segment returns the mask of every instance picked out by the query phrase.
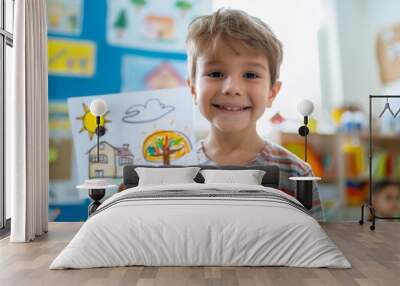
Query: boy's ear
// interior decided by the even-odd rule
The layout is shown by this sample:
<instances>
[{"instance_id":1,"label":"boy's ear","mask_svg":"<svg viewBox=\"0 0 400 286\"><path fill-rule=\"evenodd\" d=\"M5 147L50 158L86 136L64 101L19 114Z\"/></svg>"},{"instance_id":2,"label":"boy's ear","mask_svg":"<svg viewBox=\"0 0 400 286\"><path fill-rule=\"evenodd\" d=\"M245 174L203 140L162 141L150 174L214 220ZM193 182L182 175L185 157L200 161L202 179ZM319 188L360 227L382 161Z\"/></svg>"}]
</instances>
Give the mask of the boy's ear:
<instances>
[{"instance_id":1,"label":"boy's ear","mask_svg":"<svg viewBox=\"0 0 400 286\"><path fill-rule=\"evenodd\" d=\"M282 84L280 81L276 81L268 93L267 98L267 107L269 108L271 107L273 102L275 99L281 88Z\"/></svg>"},{"instance_id":2,"label":"boy's ear","mask_svg":"<svg viewBox=\"0 0 400 286\"><path fill-rule=\"evenodd\" d=\"M187 79L187 85L189 86L192 97L194 101L195 105L197 105L197 95L195 85L190 79Z\"/></svg>"}]
</instances>

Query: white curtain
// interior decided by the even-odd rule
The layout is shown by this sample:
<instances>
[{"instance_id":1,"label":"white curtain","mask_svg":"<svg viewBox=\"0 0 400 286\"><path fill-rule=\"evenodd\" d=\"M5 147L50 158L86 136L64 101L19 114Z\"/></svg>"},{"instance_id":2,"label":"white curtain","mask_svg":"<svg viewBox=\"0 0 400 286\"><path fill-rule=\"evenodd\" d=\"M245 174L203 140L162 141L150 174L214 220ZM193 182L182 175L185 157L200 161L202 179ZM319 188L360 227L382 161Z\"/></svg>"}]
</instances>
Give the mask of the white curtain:
<instances>
[{"instance_id":1,"label":"white curtain","mask_svg":"<svg viewBox=\"0 0 400 286\"><path fill-rule=\"evenodd\" d=\"M13 54L14 58L13 91L9 100L9 108L7 116L9 121L7 132L7 156L10 168L11 208L11 242L28 242L48 231L48 98L47 75L47 36L45 0L19 0L15 2L14 35L14 43Z\"/></svg>"}]
</instances>

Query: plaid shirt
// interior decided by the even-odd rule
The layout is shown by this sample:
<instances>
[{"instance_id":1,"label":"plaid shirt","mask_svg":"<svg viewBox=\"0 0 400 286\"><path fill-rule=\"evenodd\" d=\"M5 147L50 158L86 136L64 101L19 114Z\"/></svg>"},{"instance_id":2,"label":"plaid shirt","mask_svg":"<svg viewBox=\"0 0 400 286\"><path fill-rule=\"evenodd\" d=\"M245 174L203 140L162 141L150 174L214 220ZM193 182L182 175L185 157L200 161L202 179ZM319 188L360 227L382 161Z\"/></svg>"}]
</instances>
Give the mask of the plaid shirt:
<instances>
[{"instance_id":1,"label":"plaid shirt","mask_svg":"<svg viewBox=\"0 0 400 286\"><path fill-rule=\"evenodd\" d=\"M296 182L288 179L289 177L304 176L313 176L312 170L309 164L305 162L291 152L279 145L271 142L265 141L265 147L256 157L253 161L249 162L248 165L278 165L280 172L279 189L292 196L296 197ZM313 206L310 211L312 216L319 221L324 221L324 213L321 204L317 184L314 182L313 191ZM197 158L199 164L210 165L216 165L218 164L207 157L204 151L203 142L199 141L197 148Z\"/></svg>"}]
</instances>

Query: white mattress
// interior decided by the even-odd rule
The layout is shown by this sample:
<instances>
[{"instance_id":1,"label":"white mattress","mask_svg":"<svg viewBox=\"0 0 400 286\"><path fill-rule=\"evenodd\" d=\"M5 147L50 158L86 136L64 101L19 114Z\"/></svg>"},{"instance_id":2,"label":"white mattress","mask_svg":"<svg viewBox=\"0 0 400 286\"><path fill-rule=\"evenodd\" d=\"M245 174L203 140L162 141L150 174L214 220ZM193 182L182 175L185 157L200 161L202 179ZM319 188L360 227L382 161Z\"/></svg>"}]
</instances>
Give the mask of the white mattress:
<instances>
[{"instance_id":1,"label":"white mattress","mask_svg":"<svg viewBox=\"0 0 400 286\"><path fill-rule=\"evenodd\" d=\"M72 240L50 265L50 269L108 267L134 265L157 266L278 266L350 268L350 264L313 217L291 205L272 200L266 200L255 198L238 198L232 197L220 198L206 197L158 198L118 201L137 192L175 190L201 190L212 188L219 190L260 190L281 196L299 204L295 199L278 190L261 186L222 184L193 184L136 187L114 195L103 203L99 209L103 209L86 221Z\"/></svg>"}]
</instances>

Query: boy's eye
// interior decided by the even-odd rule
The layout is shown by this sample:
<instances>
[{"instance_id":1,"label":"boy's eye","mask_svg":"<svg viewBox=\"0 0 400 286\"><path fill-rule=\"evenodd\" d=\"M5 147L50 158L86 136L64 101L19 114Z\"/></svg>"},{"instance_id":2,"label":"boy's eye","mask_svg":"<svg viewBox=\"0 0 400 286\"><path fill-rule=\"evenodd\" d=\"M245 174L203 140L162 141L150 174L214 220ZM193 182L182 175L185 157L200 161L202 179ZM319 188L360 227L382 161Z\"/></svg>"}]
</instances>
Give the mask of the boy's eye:
<instances>
[{"instance_id":1,"label":"boy's eye","mask_svg":"<svg viewBox=\"0 0 400 286\"><path fill-rule=\"evenodd\" d=\"M219 72L215 71L217 72L212 72L208 73L208 76L214 78L216 78L223 77L223 73L221 72Z\"/></svg>"},{"instance_id":2,"label":"boy's eye","mask_svg":"<svg viewBox=\"0 0 400 286\"><path fill-rule=\"evenodd\" d=\"M250 79L254 79L258 78L258 75L256 73L252 72L246 72L244 75L244 77Z\"/></svg>"}]
</instances>

